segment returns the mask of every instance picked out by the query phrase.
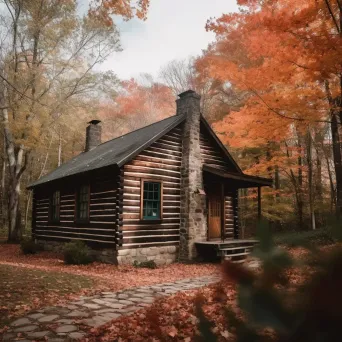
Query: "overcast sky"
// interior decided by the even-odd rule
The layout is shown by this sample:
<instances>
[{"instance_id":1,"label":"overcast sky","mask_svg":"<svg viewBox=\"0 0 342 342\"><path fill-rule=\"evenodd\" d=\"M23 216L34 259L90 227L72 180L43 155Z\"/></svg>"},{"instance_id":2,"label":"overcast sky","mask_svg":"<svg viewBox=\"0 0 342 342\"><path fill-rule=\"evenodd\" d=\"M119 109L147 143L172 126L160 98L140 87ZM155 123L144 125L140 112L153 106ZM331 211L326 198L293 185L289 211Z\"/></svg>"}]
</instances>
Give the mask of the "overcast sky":
<instances>
[{"instance_id":1,"label":"overcast sky","mask_svg":"<svg viewBox=\"0 0 342 342\"><path fill-rule=\"evenodd\" d=\"M136 77L141 73L149 73L157 77L161 66L165 65L169 60L186 58L191 55L195 56L200 54L214 38L213 34L205 31L205 25L207 20L211 17L218 17L225 13L236 11L237 7L235 0L151 0L150 8L146 22L135 19L128 22L119 22L118 26L121 32L121 39L123 51L114 55L108 61L101 65L102 70L112 69L121 79L127 79L132 77Z\"/></svg>"}]
</instances>

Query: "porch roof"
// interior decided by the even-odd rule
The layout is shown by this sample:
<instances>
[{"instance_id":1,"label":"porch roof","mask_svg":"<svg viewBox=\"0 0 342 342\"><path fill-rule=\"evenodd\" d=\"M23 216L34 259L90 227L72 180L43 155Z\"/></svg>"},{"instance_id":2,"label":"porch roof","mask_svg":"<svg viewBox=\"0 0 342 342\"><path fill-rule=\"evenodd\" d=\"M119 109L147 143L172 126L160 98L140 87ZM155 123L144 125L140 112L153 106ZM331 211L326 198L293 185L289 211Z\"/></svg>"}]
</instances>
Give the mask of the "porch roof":
<instances>
[{"instance_id":1,"label":"porch roof","mask_svg":"<svg viewBox=\"0 0 342 342\"><path fill-rule=\"evenodd\" d=\"M273 180L269 178L266 178L248 175L241 173L232 173L212 166L208 164L204 164L203 167L203 171L205 171L214 175L221 177L225 179L229 179L234 180L237 188L249 188L253 187L272 186L273 182Z\"/></svg>"}]
</instances>

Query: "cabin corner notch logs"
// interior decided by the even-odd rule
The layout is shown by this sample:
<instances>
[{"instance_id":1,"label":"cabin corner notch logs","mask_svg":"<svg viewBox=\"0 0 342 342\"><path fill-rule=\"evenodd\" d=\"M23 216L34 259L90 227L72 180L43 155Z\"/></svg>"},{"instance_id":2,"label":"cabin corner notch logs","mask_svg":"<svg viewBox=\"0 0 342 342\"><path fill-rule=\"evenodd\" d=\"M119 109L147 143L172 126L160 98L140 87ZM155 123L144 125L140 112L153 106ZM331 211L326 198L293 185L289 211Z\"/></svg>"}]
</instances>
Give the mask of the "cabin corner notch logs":
<instances>
[{"instance_id":1,"label":"cabin corner notch logs","mask_svg":"<svg viewBox=\"0 0 342 342\"><path fill-rule=\"evenodd\" d=\"M91 173L83 176L84 181L79 180L80 177L61 180L53 185L46 184L34 189L33 198L33 209L36 214L32 224L34 237L43 240L54 240L64 242L71 240L81 240L99 247L113 247L117 246L121 249L128 249L144 247L178 246L179 241L180 213L180 186L182 151L182 132L183 124L180 124L141 152L118 170L114 168L97 171L95 176ZM143 220L141 216L141 179L162 182L162 218L154 222ZM229 170L232 166L218 145L201 124L200 142L202 162ZM235 198L233 193L226 193L224 200L224 230L225 239L233 239L237 234L234 202ZM77 191L78 187L88 183L90 187L89 208L89 220L82 222L76 220ZM60 190L60 222L53 222L49 219L50 201L52 194L56 190Z\"/></svg>"}]
</instances>

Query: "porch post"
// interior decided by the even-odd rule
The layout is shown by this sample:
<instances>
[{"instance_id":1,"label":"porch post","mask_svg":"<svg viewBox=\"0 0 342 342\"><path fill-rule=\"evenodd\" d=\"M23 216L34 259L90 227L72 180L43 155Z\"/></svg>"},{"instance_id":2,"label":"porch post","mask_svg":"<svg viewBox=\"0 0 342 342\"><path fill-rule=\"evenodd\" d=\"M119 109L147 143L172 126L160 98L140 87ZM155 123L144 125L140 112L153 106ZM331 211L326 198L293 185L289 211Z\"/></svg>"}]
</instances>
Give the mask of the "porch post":
<instances>
[{"instance_id":1,"label":"porch post","mask_svg":"<svg viewBox=\"0 0 342 342\"><path fill-rule=\"evenodd\" d=\"M258 190L258 221L260 221L262 217L262 213L261 209L262 211L261 204L261 188L259 185Z\"/></svg>"},{"instance_id":2,"label":"porch post","mask_svg":"<svg viewBox=\"0 0 342 342\"><path fill-rule=\"evenodd\" d=\"M225 237L225 186L223 180L221 183L221 239L224 243Z\"/></svg>"}]
</instances>

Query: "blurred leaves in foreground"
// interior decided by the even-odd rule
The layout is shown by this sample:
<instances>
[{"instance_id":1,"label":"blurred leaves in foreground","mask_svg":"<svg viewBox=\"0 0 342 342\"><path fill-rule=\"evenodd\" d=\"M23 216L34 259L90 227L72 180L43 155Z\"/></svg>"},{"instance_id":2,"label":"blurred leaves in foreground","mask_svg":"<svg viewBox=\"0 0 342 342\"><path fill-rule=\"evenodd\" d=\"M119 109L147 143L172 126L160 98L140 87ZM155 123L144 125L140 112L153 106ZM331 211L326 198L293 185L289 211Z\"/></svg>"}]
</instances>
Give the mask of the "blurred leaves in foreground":
<instances>
[{"instance_id":1,"label":"blurred leaves in foreground","mask_svg":"<svg viewBox=\"0 0 342 342\"><path fill-rule=\"evenodd\" d=\"M283 248L277 246L273 241L268 223L264 221L259 224L257 234L260 242L253 252L253 256L260 261L260 269L254 271L242 265L229 262L225 262L223 266L226 279L235 281L238 286L237 309L225 307L225 321L231 338L240 342L269 341L327 342L327 341L341 341L340 329L342 324L342 249L339 243L342 239L341 222L334 222L329 232L331 239L335 244L326 248L320 248L316 245L308 241L299 239L292 244L306 250L305 256L297 259ZM197 301L196 310L199 321L198 327L200 334L199 341L222 341L222 337L215 334L211 328L210 320L205 316L201 306L201 302ZM294 269L298 270L299 276L298 281L290 282L289 273ZM221 300L225 303L224 295Z\"/></svg>"}]
</instances>

